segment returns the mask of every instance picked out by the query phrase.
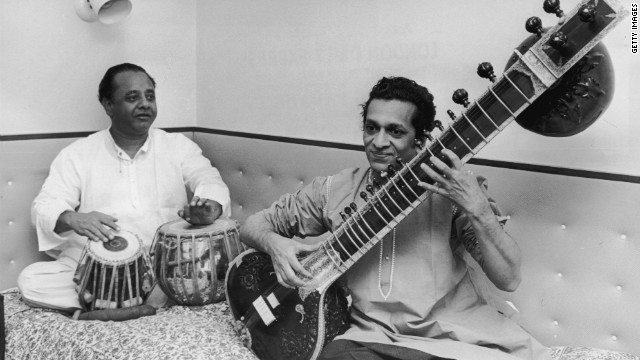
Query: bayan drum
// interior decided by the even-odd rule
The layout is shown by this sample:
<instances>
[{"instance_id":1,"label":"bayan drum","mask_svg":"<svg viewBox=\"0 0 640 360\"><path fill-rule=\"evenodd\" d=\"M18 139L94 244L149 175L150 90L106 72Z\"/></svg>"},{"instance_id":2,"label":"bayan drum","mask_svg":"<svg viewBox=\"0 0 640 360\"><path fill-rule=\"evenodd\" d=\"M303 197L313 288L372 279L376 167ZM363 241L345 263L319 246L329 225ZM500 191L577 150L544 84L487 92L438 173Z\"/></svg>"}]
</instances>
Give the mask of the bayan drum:
<instances>
[{"instance_id":1,"label":"bayan drum","mask_svg":"<svg viewBox=\"0 0 640 360\"><path fill-rule=\"evenodd\" d=\"M225 300L225 289L224 282L229 262L246 249L239 240L238 224L236 220L225 218L219 218L213 224L206 226L194 226L181 219L164 224L158 228L152 246L153 267L160 287L169 298L181 305L204 305Z\"/></svg>"},{"instance_id":2,"label":"bayan drum","mask_svg":"<svg viewBox=\"0 0 640 360\"><path fill-rule=\"evenodd\" d=\"M142 241L137 235L124 230L115 234L114 238L107 242L97 241L88 241L84 249L74 276L81 306L86 311L91 311L99 309L110 309L125 308L144 304L155 283L155 278L151 265L150 258L144 250Z\"/></svg>"}]
</instances>

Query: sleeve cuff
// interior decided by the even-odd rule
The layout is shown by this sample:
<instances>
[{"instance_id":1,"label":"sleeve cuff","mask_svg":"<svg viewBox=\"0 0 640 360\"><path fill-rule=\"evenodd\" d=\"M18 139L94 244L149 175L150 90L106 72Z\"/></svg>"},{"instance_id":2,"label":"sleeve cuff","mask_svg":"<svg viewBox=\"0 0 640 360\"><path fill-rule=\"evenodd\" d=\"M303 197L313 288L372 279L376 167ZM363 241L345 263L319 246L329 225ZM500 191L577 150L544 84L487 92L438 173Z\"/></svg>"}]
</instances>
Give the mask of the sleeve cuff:
<instances>
[{"instance_id":1,"label":"sleeve cuff","mask_svg":"<svg viewBox=\"0 0 640 360\"><path fill-rule=\"evenodd\" d=\"M222 215L224 217L231 217L230 198L229 193L227 189L221 189L215 185L202 185L198 186L194 192L194 196L199 196L197 197L213 200L219 203L222 207L223 212Z\"/></svg>"},{"instance_id":2,"label":"sleeve cuff","mask_svg":"<svg viewBox=\"0 0 640 360\"><path fill-rule=\"evenodd\" d=\"M58 218L64 211L73 210L64 205L51 205L46 211L38 216L35 223L38 239L39 251L46 251L51 250L59 246L68 240L73 233L72 231L65 232L61 235L54 232Z\"/></svg>"}]
</instances>

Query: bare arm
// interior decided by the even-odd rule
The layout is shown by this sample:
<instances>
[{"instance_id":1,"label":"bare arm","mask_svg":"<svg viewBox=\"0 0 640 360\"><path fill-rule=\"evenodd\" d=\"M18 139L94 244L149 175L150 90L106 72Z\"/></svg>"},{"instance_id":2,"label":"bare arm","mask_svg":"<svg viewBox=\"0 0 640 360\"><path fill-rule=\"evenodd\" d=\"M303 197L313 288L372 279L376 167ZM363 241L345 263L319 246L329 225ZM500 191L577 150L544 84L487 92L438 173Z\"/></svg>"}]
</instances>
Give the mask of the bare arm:
<instances>
[{"instance_id":1,"label":"bare arm","mask_svg":"<svg viewBox=\"0 0 640 360\"><path fill-rule=\"evenodd\" d=\"M271 256L277 278L280 284L286 287L299 287L304 285L304 280L300 276L311 278L312 276L302 265L299 261L297 256L301 253L313 251L320 247L321 243L311 245L302 243L282 236L275 231L273 227L264 217L262 213L258 213L249 217L245 222L241 228L241 238L243 242L249 246L266 253Z\"/></svg>"},{"instance_id":2,"label":"bare arm","mask_svg":"<svg viewBox=\"0 0 640 360\"><path fill-rule=\"evenodd\" d=\"M113 230L120 231L116 223L117 219L111 216L95 211L88 213L80 213L73 211L64 211L59 217L54 228L54 232L58 234L72 230L81 236L85 236L94 241L102 241L106 242L114 237Z\"/></svg>"},{"instance_id":3,"label":"bare arm","mask_svg":"<svg viewBox=\"0 0 640 360\"><path fill-rule=\"evenodd\" d=\"M474 175L469 171L463 169L463 164L457 156L449 150L443 150L443 154L451 160L452 167L448 166L439 159L433 157L430 159L442 175L422 163L422 168L428 176L435 180L435 184L419 183L423 188L447 197L463 210L469 219L480 248L481 259L477 258L488 277L499 289L506 291L514 291L518 286L521 280L520 268L521 264L521 254L517 243L505 232L491 208L488 200L480 188Z\"/></svg>"}]
</instances>

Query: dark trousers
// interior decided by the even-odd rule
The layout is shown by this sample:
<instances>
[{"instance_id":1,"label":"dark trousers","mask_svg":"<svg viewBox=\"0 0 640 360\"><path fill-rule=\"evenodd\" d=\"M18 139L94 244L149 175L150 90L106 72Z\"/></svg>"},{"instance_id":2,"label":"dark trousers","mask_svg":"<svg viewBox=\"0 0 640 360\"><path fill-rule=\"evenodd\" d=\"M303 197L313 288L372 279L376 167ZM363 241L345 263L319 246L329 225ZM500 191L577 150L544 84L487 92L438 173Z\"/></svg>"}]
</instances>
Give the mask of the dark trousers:
<instances>
[{"instance_id":1,"label":"dark trousers","mask_svg":"<svg viewBox=\"0 0 640 360\"><path fill-rule=\"evenodd\" d=\"M412 349L393 345L372 343L357 342L348 340L335 340L325 346L318 360L452 360L437 357Z\"/></svg>"}]
</instances>

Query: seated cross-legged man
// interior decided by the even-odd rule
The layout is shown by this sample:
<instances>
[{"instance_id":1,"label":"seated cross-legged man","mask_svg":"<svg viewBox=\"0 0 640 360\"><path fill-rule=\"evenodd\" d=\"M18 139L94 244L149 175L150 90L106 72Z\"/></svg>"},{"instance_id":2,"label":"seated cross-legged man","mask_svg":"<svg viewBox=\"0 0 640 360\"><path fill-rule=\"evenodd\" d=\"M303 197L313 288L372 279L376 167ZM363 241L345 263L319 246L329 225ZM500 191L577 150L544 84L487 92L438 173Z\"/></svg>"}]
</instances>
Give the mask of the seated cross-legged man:
<instances>
[{"instance_id":1,"label":"seated cross-legged man","mask_svg":"<svg viewBox=\"0 0 640 360\"><path fill-rule=\"evenodd\" d=\"M417 183L419 187L432 193L340 277L352 297L349 328L324 347L320 359L550 359L550 351L490 304L481 281L489 279L500 290L514 291L520 283L521 253L516 243L505 231L495 204L486 194L486 181L470 172L453 152L446 149L429 160L434 168L421 164L420 169L433 181ZM278 281L285 287L302 287L313 275L299 262L299 254L318 250L323 243L310 244L293 241L292 237L316 236L328 232L335 233L345 220L345 208L363 209L372 189L384 184L390 164L397 169L401 163L407 163L418 154L419 146L425 143L427 132L434 128L435 109L432 96L426 88L405 77L381 78L372 89L362 111L363 141L369 167L346 169L332 176L318 177L296 193L284 195L269 208L249 217L241 229L241 239L248 245L270 255ZM396 206L389 201L387 208Z\"/></svg>"},{"instance_id":2,"label":"seated cross-legged man","mask_svg":"<svg viewBox=\"0 0 640 360\"><path fill-rule=\"evenodd\" d=\"M74 142L62 150L52 163L49 174L32 205L32 219L37 231L39 248L57 260L34 263L24 269L19 276L18 285L24 301L29 305L71 312L81 308L73 277L87 240L107 242L122 229L135 234L142 240L147 252L158 226L181 217L195 225L212 224L220 215L230 215L229 192L218 171L202 154L198 146L182 134L173 134L151 127L157 115L155 81L141 66L125 63L108 68L99 86L99 100L111 121L110 127ZM162 292L157 292L156 304L162 304ZM194 194L189 203L187 188Z\"/></svg>"}]
</instances>

